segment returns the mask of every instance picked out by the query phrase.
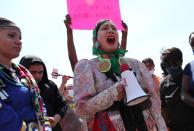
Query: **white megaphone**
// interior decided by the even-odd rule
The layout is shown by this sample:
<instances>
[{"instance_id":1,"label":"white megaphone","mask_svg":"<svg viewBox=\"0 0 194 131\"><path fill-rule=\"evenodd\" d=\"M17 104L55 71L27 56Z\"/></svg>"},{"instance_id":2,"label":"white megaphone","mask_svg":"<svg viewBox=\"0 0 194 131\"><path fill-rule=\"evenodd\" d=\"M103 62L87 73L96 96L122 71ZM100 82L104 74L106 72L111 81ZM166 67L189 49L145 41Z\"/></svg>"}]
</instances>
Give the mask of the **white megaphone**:
<instances>
[{"instance_id":1,"label":"white megaphone","mask_svg":"<svg viewBox=\"0 0 194 131\"><path fill-rule=\"evenodd\" d=\"M148 99L149 97L149 95L145 93L139 84L135 76L133 71L131 70L129 70L129 66L126 64L122 64L120 68L121 68L121 76L124 81L125 85L125 88L127 100L127 105L130 106L136 105L141 103Z\"/></svg>"}]
</instances>

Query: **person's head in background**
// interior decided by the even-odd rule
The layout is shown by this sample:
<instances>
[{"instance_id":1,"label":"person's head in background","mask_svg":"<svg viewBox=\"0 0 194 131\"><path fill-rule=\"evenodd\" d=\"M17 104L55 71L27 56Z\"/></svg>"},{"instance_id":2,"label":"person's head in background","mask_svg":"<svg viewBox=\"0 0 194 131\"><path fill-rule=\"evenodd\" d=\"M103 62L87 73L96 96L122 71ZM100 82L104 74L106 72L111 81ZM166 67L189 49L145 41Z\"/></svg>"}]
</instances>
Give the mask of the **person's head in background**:
<instances>
[{"instance_id":1,"label":"person's head in background","mask_svg":"<svg viewBox=\"0 0 194 131\"><path fill-rule=\"evenodd\" d=\"M0 17L0 63L5 66L5 67L9 69L11 66L11 60L18 57L20 53L22 47L21 36L21 32L19 27L13 22L5 18Z\"/></svg>"},{"instance_id":2,"label":"person's head in background","mask_svg":"<svg viewBox=\"0 0 194 131\"><path fill-rule=\"evenodd\" d=\"M192 49L194 55L194 32L191 32L189 36L189 43Z\"/></svg>"},{"instance_id":3,"label":"person's head in background","mask_svg":"<svg viewBox=\"0 0 194 131\"><path fill-rule=\"evenodd\" d=\"M166 74L166 75L170 74L173 78L176 78L182 74L182 69L183 57L182 52L179 48L173 47L162 51L161 54L161 58L160 56L162 69Z\"/></svg>"},{"instance_id":4,"label":"person's head in background","mask_svg":"<svg viewBox=\"0 0 194 131\"><path fill-rule=\"evenodd\" d=\"M43 84L45 84L48 80L47 72L46 67L44 63L41 58L37 57L38 56L27 55L25 56L23 56L20 61L19 63L29 70L31 74L32 74L36 81L38 85Z\"/></svg>"},{"instance_id":5,"label":"person's head in background","mask_svg":"<svg viewBox=\"0 0 194 131\"><path fill-rule=\"evenodd\" d=\"M151 74L154 74L155 69L155 65L153 60L150 58L146 58L142 60L142 63L144 63L146 67Z\"/></svg>"}]
</instances>

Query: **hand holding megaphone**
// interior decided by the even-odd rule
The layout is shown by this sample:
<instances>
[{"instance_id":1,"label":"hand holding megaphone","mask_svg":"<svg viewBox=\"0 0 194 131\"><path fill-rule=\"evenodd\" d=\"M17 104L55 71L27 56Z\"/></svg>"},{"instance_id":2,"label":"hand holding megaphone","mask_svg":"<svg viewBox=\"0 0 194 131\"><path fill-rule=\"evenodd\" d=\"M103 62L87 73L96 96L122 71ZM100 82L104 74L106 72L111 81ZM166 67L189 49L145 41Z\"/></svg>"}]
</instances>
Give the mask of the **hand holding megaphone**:
<instances>
[{"instance_id":1,"label":"hand holding megaphone","mask_svg":"<svg viewBox=\"0 0 194 131\"><path fill-rule=\"evenodd\" d=\"M130 106L136 105L141 103L149 98L149 95L145 93L139 84L135 76L133 71L131 71L133 70L128 68L130 67L126 64L122 64L120 67L121 72L121 76L125 84L125 88L127 100L127 105Z\"/></svg>"},{"instance_id":2,"label":"hand holding megaphone","mask_svg":"<svg viewBox=\"0 0 194 131\"><path fill-rule=\"evenodd\" d=\"M123 84L121 82L117 87L118 94L117 99L118 97L118 101L121 101L124 97L125 99L126 93L125 92L125 88Z\"/></svg>"},{"instance_id":3,"label":"hand holding megaphone","mask_svg":"<svg viewBox=\"0 0 194 131\"><path fill-rule=\"evenodd\" d=\"M63 75L58 73L58 69L57 68L53 68L53 70L51 74L53 79L57 79L59 75L60 76L65 76L67 75ZM68 76L66 77L73 78L72 76Z\"/></svg>"}]
</instances>

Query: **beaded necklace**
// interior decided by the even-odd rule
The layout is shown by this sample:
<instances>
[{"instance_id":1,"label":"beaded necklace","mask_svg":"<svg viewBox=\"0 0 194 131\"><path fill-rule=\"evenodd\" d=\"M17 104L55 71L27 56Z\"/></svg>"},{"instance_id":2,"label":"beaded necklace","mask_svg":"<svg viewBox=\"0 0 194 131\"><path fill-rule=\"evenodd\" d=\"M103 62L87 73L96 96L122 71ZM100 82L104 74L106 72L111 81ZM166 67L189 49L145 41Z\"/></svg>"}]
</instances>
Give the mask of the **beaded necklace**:
<instances>
[{"instance_id":1,"label":"beaded necklace","mask_svg":"<svg viewBox=\"0 0 194 131\"><path fill-rule=\"evenodd\" d=\"M5 79L6 79L10 82L14 84L23 84L28 87L32 95L32 99L36 113L38 123L38 127L40 131L44 131L49 128L51 129L51 127L48 127L48 119L46 117L46 113L44 112L43 101L40 95L40 92L38 87L34 79L28 70L27 70L22 66L18 66L14 64L12 64L12 68L14 71L14 75L16 75L17 78L15 79L13 75L13 77L10 76L5 73L6 68L1 65L0 66L0 73L2 73L3 74ZM20 83L18 83L18 81L19 80L22 82ZM18 78L18 80L16 79ZM5 89L5 86L4 87Z\"/></svg>"}]
</instances>

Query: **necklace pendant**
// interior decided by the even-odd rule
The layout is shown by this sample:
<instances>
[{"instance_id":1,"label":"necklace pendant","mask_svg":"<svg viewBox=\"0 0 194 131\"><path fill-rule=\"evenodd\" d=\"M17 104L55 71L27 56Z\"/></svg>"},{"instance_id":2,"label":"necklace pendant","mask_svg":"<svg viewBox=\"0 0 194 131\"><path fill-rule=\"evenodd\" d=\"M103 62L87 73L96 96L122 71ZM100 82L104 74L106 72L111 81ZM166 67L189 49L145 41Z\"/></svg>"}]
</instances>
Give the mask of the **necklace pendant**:
<instances>
[{"instance_id":1,"label":"necklace pendant","mask_svg":"<svg viewBox=\"0 0 194 131\"><path fill-rule=\"evenodd\" d=\"M99 70L99 71L104 73L105 72L109 71L111 68L111 63L109 59L100 59L98 63L97 62L97 67Z\"/></svg>"}]
</instances>

